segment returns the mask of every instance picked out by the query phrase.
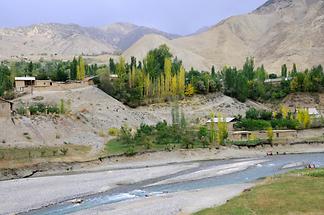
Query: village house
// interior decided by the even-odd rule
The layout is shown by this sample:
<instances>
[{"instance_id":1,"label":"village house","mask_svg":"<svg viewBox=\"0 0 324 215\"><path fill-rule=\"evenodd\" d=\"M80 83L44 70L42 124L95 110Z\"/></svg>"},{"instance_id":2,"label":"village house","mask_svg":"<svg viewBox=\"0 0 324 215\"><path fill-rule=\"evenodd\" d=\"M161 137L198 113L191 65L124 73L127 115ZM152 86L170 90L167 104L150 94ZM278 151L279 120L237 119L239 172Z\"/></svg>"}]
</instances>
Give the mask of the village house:
<instances>
[{"instance_id":1,"label":"village house","mask_svg":"<svg viewBox=\"0 0 324 215\"><path fill-rule=\"evenodd\" d=\"M231 133L230 134L229 139L233 141L246 141L252 139L252 137L256 139L267 139L268 137L267 132L265 131L235 131ZM292 139L297 137L297 131L295 130L273 130L273 138L282 139Z\"/></svg>"},{"instance_id":2,"label":"village house","mask_svg":"<svg viewBox=\"0 0 324 215\"><path fill-rule=\"evenodd\" d=\"M278 85L284 80L287 81L293 79L290 77L282 78L281 76L280 78L270 79L266 79L264 82L265 84Z\"/></svg>"},{"instance_id":3,"label":"village house","mask_svg":"<svg viewBox=\"0 0 324 215\"><path fill-rule=\"evenodd\" d=\"M11 115L13 108L13 103L4 99L0 98L0 118L10 118L11 116Z\"/></svg>"},{"instance_id":4,"label":"village house","mask_svg":"<svg viewBox=\"0 0 324 215\"><path fill-rule=\"evenodd\" d=\"M34 77L15 77L15 88L17 92L23 92L27 89L31 87L35 86L36 78Z\"/></svg>"},{"instance_id":5,"label":"village house","mask_svg":"<svg viewBox=\"0 0 324 215\"><path fill-rule=\"evenodd\" d=\"M316 118L320 118L321 116L321 115L317 109L315 108L308 108L308 112L311 117Z\"/></svg>"},{"instance_id":6,"label":"village house","mask_svg":"<svg viewBox=\"0 0 324 215\"><path fill-rule=\"evenodd\" d=\"M226 118L218 119L220 118L214 118L213 121L216 125L219 121L220 120L222 121L220 122L226 122L228 126L228 130L234 130L234 124L237 120L236 118L232 117L224 117ZM207 122L207 124L210 124L212 121L210 118Z\"/></svg>"}]
</instances>

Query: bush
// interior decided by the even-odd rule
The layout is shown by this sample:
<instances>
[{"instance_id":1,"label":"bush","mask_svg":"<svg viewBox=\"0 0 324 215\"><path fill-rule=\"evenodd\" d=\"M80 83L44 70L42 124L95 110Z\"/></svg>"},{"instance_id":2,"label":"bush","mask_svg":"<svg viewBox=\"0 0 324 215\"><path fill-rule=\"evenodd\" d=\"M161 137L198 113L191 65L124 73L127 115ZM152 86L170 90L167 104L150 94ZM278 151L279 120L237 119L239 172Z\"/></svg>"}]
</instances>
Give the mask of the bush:
<instances>
[{"instance_id":1,"label":"bush","mask_svg":"<svg viewBox=\"0 0 324 215\"><path fill-rule=\"evenodd\" d=\"M114 136L115 137L119 135L119 129L115 128L110 128L108 129L108 133L110 136Z\"/></svg>"},{"instance_id":2,"label":"bush","mask_svg":"<svg viewBox=\"0 0 324 215\"><path fill-rule=\"evenodd\" d=\"M68 149L67 148L63 148L61 150L60 148L60 152L65 156L68 152Z\"/></svg>"},{"instance_id":3,"label":"bush","mask_svg":"<svg viewBox=\"0 0 324 215\"><path fill-rule=\"evenodd\" d=\"M56 106L48 106L48 110L47 108L48 113L57 114L61 113L60 112L59 108Z\"/></svg>"},{"instance_id":4,"label":"bush","mask_svg":"<svg viewBox=\"0 0 324 215\"><path fill-rule=\"evenodd\" d=\"M297 120L285 119L275 119L271 121L271 126L275 129L292 129L294 130L298 128L299 126L299 122Z\"/></svg>"},{"instance_id":5,"label":"bush","mask_svg":"<svg viewBox=\"0 0 324 215\"><path fill-rule=\"evenodd\" d=\"M260 145L265 144L269 143L268 142L264 140L257 139L255 140L239 141L227 141L226 143L227 145L231 145L242 146L242 147L247 146L249 147L250 146L254 147Z\"/></svg>"},{"instance_id":6,"label":"bush","mask_svg":"<svg viewBox=\"0 0 324 215\"><path fill-rule=\"evenodd\" d=\"M27 113L27 111L25 107L23 106L19 106L16 110L19 115L26 115Z\"/></svg>"},{"instance_id":7,"label":"bush","mask_svg":"<svg viewBox=\"0 0 324 215\"><path fill-rule=\"evenodd\" d=\"M45 104L41 103L37 103L35 104L31 104L33 105L29 106L30 113L31 115L35 115L39 113L45 113L46 109L46 108Z\"/></svg>"},{"instance_id":8,"label":"bush","mask_svg":"<svg viewBox=\"0 0 324 215\"><path fill-rule=\"evenodd\" d=\"M242 130L252 131L255 130L265 130L270 127L271 127L271 123L269 121L261 120L248 119L244 119L238 122L234 125L234 128Z\"/></svg>"},{"instance_id":9,"label":"bush","mask_svg":"<svg viewBox=\"0 0 324 215\"><path fill-rule=\"evenodd\" d=\"M251 119L258 120L258 119L263 120L267 120L267 121L272 119L272 112L264 110L258 110L254 108L252 108L247 111L246 112L246 117L247 119Z\"/></svg>"},{"instance_id":10,"label":"bush","mask_svg":"<svg viewBox=\"0 0 324 215\"><path fill-rule=\"evenodd\" d=\"M317 170L311 171L306 173L307 176L316 177L324 177L324 169L319 169Z\"/></svg>"},{"instance_id":11,"label":"bush","mask_svg":"<svg viewBox=\"0 0 324 215\"><path fill-rule=\"evenodd\" d=\"M15 98L15 94L14 91L8 91L4 93L3 98L6 100L13 100Z\"/></svg>"}]
</instances>

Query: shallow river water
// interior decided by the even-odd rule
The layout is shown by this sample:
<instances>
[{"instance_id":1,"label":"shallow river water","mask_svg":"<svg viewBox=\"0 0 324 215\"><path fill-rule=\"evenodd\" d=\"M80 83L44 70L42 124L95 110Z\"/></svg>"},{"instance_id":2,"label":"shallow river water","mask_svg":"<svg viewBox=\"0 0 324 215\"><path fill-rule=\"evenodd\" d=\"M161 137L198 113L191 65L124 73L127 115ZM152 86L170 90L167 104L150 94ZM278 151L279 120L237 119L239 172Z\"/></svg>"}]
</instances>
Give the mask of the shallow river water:
<instances>
[{"instance_id":1,"label":"shallow river water","mask_svg":"<svg viewBox=\"0 0 324 215\"><path fill-rule=\"evenodd\" d=\"M315 164L316 167L324 167L324 154L320 153L314 153L312 154L280 155L255 159L256 160L262 160L256 164L252 165L245 169L227 174L203 178L196 180L187 180L176 183L156 185L153 184L163 181L192 173L196 173L223 165L244 162L242 159L208 161L200 161L198 167L193 168L179 172L175 174L165 176L144 181L130 185L121 186L106 192L88 196L80 197L81 203L76 204L75 202L69 201L62 202L20 214L46 215L44 214L68 214L99 206L128 200L138 198L144 198L149 196L160 195L164 193L168 193L214 187L218 186L252 182L265 177L283 173L293 169L298 169L303 168L309 164ZM253 161L254 159L248 159L248 161Z\"/></svg>"}]
</instances>

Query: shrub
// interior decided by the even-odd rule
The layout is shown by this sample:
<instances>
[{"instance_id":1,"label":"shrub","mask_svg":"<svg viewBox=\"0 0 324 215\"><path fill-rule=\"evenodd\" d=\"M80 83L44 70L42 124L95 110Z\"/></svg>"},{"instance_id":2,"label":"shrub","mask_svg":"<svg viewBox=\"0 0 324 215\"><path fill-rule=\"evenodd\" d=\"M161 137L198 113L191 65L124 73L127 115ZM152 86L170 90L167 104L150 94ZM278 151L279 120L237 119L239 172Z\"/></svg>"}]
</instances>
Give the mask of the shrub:
<instances>
[{"instance_id":1,"label":"shrub","mask_svg":"<svg viewBox=\"0 0 324 215\"><path fill-rule=\"evenodd\" d=\"M227 141L226 144L229 145L243 146L249 146L247 147L251 146L254 147L259 145L266 144L267 142L263 140L257 139L253 140L239 141Z\"/></svg>"},{"instance_id":2,"label":"shrub","mask_svg":"<svg viewBox=\"0 0 324 215\"><path fill-rule=\"evenodd\" d=\"M251 119L258 120L256 119L267 120L271 120L272 118L272 112L264 110L258 110L254 108L250 108L247 112L246 110L246 117L247 119Z\"/></svg>"},{"instance_id":3,"label":"shrub","mask_svg":"<svg viewBox=\"0 0 324 215\"><path fill-rule=\"evenodd\" d=\"M127 151L125 153L126 156L132 156L136 155L135 149L134 145L130 145L127 149Z\"/></svg>"},{"instance_id":4,"label":"shrub","mask_svg":"<svg viewBox=\"0 0 324 215\"><path fill-rule=\"evenodd\" d=\"M115 137L119 135L119 129L115 128L110 128L108 129L108 133L110 136L114 136Z\"/></svg>"},{"instance_id":5,"label":"shrub","mask_svg":"<svg viewBox=\"0 0 324 215\"><path fill-rule=\"evenodd\" d=\"M37 103L35 104L31 104L33 105L29 106L30 113L31 115L35 115L39 113L45 113L46 109L46 108L45 104L41 103Z\"/></svg>"},{"instance_id":6,"label":"shrub","mask_svg":"<svg viewBox=\"0 0 324 215\"><path fill-rule=\"evenodd\" d=\"M27 111L25 107L23 106L19 106L16 110L19 115L26 115L27 113Z\"/></svg>"},{"instance_id":7,"label":"shrub","mask_svg":"<svg viewBox=\"0 0 324 215\"><path fill-rule=\"evenodd\" d=\"M15 98L15 94L14 91L8 91L4 93L3 98L7 100L13 100Z\"/></svg>"},{"instance_id":8,"label":"shrub","mask_svg":"<svg viewBox=\"0 0 324 215\"><path fill-rule=\"evenodd\" d=\"M256 130L264 130L270 127L271 127L271 125L269 121L262 120L244 119L238 122L234 125L234 128L238 129L251 131Z\"/></svg>"},{"instance_id":9,"label":"shrub","mask_svg":"<svg viewBox=\"0 0 324 215\"><path fill-rule=\"evenodd\" d=\"M271 121L271 124L272 128L279 129L294 129L294 130L298 128L300 124L299 123L297 120L289 119L275 119Z\"/></svg>"},{"instance_id":10,"label":"shrub","mask_svg":"<svg viewBox=\"0 0 324 215\"><path fill-rule=\"evenodd\" d=\"M68 148L64 148L60 149L60 152L65 156L68 152Z\"/></svg>"},{"instance_id":11,"label":"shrub","mask_svg":"<svg viewBox=\"0 0 324 215\"><path fill-rule=\"evenodd\" d=\"M317 170L311 171L306 173L307 176L316 177L324 177L324 169L319 169Z\"/></svg>"},{"instance_id":12,"label":"shrub","mask_svg":"<svg viewBox=\"0 0 324 215\"><path fill-rule=\"evenodd\" d=\"M259 111L254 108L250 108L247 112L246 110L246 118L248 119L252 119L256 120L259 119Z\"/></svg>"},{"instance_id":13,"label":"shrub","mask_svg":"<svg viewBox=\"0 0 324 215\"><path fill-rule=\"evenodd\" d=\"M48 106L48 110L47 108L48 113L57 114L61 113L60 112L59 108L56 106Z\"/></svg>"}]
</instances>

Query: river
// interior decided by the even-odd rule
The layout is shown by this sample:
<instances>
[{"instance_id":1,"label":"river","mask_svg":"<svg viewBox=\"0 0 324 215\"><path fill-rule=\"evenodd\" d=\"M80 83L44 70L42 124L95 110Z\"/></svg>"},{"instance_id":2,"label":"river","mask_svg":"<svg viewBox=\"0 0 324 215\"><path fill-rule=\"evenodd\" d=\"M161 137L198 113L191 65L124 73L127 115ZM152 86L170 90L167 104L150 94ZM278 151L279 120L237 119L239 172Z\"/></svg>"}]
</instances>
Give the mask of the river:
<instances>
[{"instance_id":1,"label":"river","mask_svg":"<svg viewBox=\"0 0 324 215\"><path fill-rule=\"evenodd\" d=\"M43 215L48 214L67 214L74 213L93 208L114 203L162 195L168 193L174 193L193 190L209 188L226 185L250 183L268 176L272 176L277 174L281 174L293 169L303 168L308 164L314 164L318 167L324 167L324 154L320 153L315 153L311 154L280 155L250 159L215 160L211 161L188 162L186 165L193 165L189 168L185 169L160 176L151 178L133 183L118 186L103 192L76 197L74 200L66 200L48 205L47 206L20 213L21 214ZM40 186L40 193L42 189Z\"/></svg>"}]
</instances>

